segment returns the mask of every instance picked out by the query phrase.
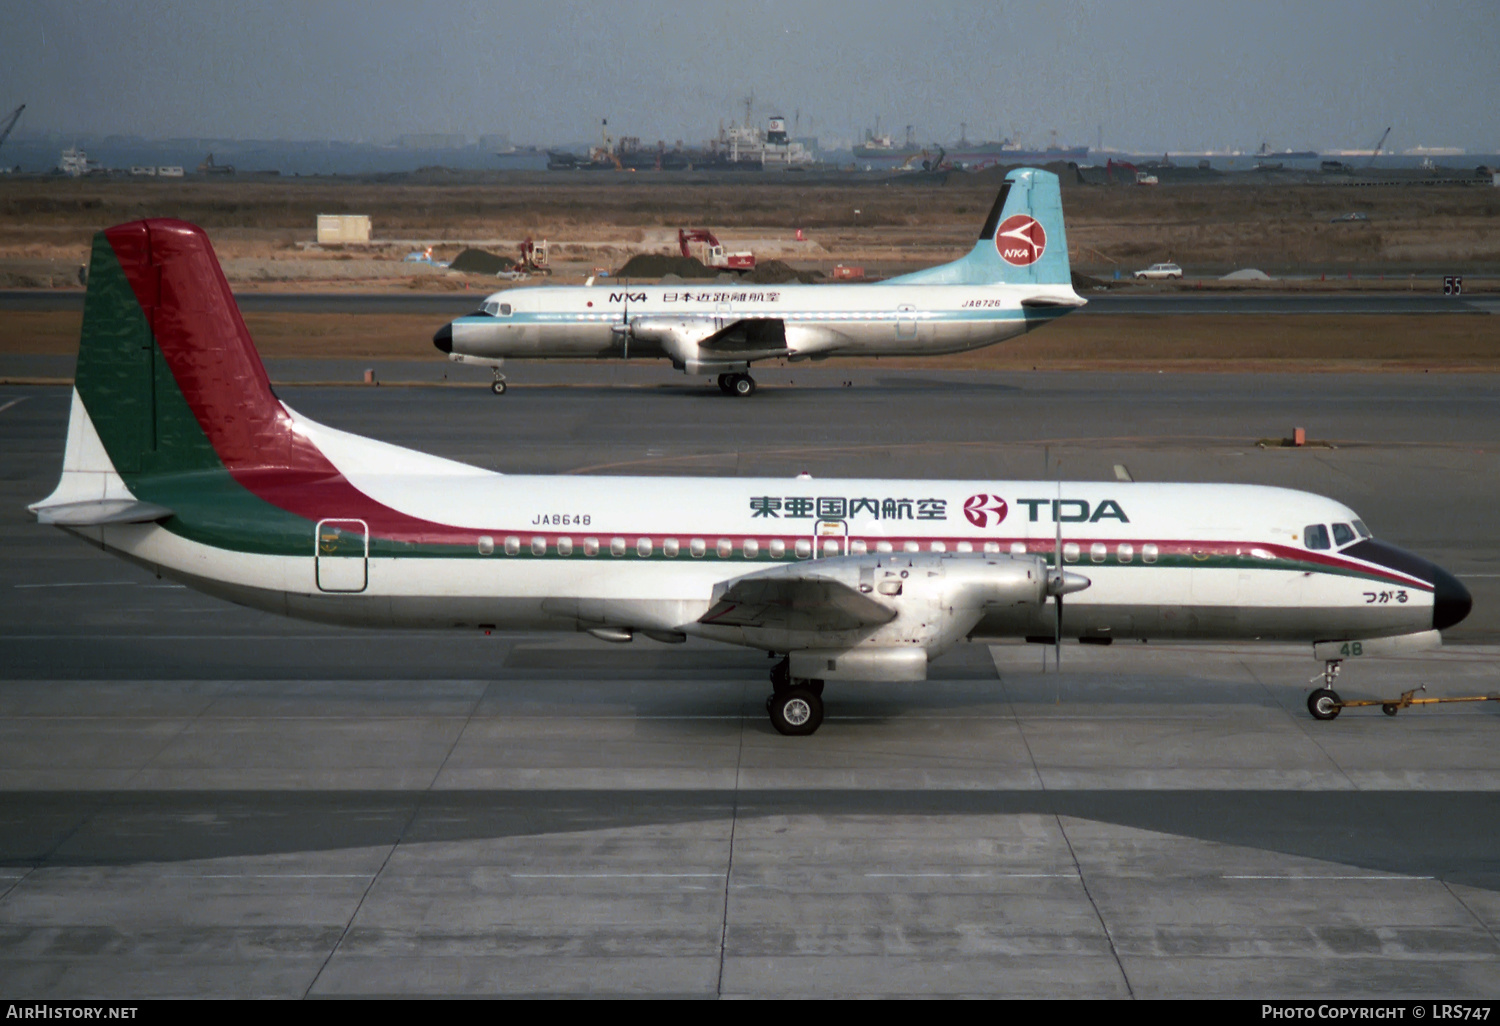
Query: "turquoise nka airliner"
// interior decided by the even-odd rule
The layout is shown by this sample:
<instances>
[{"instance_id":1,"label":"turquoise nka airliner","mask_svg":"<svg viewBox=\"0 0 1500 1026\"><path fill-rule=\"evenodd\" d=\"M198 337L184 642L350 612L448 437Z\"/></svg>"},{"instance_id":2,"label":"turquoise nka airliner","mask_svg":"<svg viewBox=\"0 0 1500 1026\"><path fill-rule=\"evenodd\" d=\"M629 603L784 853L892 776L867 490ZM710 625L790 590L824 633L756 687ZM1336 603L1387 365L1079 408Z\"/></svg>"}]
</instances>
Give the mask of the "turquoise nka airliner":
<instances>
[{"instance_id":1,"label":"turquoise nka airliner","mask_svg":"<svg viewBox=\"0 0 1500 1026\"><path fill-rule=\"evenodd\" d=\"M959 260L872 284L756 285L713 283L517 288L488 295L477 312L444 325L434 336L434 345L453 361L488 366L494 371L494 392L504 394L506 386L501 368L506 359L669 359L675 368L691 375L717 375L719 388L730 395L750 396L757 386L748 371L754 361L945 355L985 347L1010 339L1086 304L1073 290L1058 177L1040 169L1010 171L971 251Z\"/></svg>"}]
</instances>

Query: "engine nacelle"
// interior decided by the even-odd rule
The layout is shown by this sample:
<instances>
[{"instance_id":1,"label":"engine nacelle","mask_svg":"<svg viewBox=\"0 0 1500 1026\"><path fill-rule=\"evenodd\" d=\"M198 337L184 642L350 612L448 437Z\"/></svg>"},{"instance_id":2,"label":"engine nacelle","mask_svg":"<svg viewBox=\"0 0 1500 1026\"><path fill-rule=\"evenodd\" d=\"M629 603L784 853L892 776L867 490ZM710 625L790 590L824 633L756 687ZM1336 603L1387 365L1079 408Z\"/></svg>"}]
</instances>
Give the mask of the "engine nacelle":
<instances>
[{"instance_id":1,"label":"engine nacelle","mask_svg":"<svg viewBox=\"0 0 1500 1026\"><path fill-rule=\"evenodd\" d=\"M723 373L745 369L745 361L726 360L700 352L700 343L715 335L721 328L720 322L712 318L656 316L634 318L629 324L629 334L633 338L659 345L674 364L692 373Z\"/></svg>"},{"instance_id":2,"label":"engine nacelle","mask_svg":"<svg viewBox=\"0 0 1500 1026\"><path fill-rule=\"evenodd\" d=\"M713 374L746 371L751 361L785 357L792 359L819 358L847 344L846 337L826 325L788 324L777 318L751 318L654 315L632 318L627 330L630 338L658 345L677 367L691 374Z\"/></svg>"},{"instance_id":3,"label":"engine nacelle","mask_svg":"<svg viewBox=\"0 0 1500 1026\"><path fill-rule=\"evenodd\" d=\"M931 660L967 636L985 615L1013 610L1028 615L1047 601L1047 566L1041 557L950 553L940 554L928 553L845 558L861 559L859 590L897 609L897 619L879 629L866 643L874 645L909 645L923 648Z\"/></svg>"}]
</instances>

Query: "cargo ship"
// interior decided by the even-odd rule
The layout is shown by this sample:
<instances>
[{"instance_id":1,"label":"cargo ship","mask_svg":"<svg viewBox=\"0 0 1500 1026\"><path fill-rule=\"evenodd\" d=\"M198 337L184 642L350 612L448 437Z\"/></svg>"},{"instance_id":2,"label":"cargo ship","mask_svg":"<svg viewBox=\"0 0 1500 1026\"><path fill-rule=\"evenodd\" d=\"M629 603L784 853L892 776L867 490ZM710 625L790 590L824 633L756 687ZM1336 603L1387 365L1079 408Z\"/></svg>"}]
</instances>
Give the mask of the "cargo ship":
<instances>
[{"instance_id":1,"label":"cargo ship","mask_svg":"<svg viewBox=\"0 0 1500 1026\"><path fill-rule=\"evenodd\" d=\"M1270 161L1290 159L1299 160L1317 160L1320 156L1318 152L1308 150L1298 151L1287 150L1281 151L1272 151L1264 141L1254 155L1257 161Z\"/></svg>"},{"instance_id":2,"label":"cargo ship","mask_svg":"<svg viewBox=\"0 0 1500 1026\"><path fill-rule=\"evenodd\" d=\"M662 140L653 147L643 145L638 137L629 136L611 139L604 120L600 145L591 147L586 158L566 151L547 150L547 170L694 171L757 171L765 169L807 168L816 164L816 156L807 146L788 137L785 118L773 114L765 129L749 125L731 125L727 130L721 127L717 136L702 147L686 148L680 141L669 149Z\"/></svg>"},{"instance_id":3,"label":"cargo ship","mask_svg":"<svg viewBox=\"0 0 1500 1026\"><path fill-rule=\"evenodd\" d=\"M994 165L1066 162L1082 163L1087 160L1089 149L1085 146L1064 146L1052 145L1042 149L1029 148L1017 145L1009 139L976 143L962 137L955 142L924 147L915 143L912 136L913 126L907 125L905 141L898 145L890 135L879 135L878 122L875 130L866 129L864 142L851 148L856 162L880 166L908 163L927 149L944 151L948 162L958 167L971 169Z\"/></svg>"}]
</instances>

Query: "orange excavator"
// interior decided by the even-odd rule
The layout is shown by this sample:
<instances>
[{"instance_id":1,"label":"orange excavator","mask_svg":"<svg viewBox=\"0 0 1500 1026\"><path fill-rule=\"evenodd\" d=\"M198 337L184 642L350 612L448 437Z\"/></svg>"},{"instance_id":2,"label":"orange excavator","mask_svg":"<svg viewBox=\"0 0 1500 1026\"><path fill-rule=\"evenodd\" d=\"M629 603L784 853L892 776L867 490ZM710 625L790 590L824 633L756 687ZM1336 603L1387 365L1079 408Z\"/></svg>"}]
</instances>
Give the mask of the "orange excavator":
<instances>
[{"instance_id":1,"label":"orange excavator","mask_svg":"<svg viewBox=\"0 0 1500 1026\"><path fill-rule=\"evenodd\" d=\"M681 253L684 258L690 258L695 255L692 251L691 243L702 243L698 257L706 266L740 272L748 272L755 269L756 259L752 252L726 253L724 247L710 230L702 229L678 229L678 240Z\"/></svg>"}]
</instances>

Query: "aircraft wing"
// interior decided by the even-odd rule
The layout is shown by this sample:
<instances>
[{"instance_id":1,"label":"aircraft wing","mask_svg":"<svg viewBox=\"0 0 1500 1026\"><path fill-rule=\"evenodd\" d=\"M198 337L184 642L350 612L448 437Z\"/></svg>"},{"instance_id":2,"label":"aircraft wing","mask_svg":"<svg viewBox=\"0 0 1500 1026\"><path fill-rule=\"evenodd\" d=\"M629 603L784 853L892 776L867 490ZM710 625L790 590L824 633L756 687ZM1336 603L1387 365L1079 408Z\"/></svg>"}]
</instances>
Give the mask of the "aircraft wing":
<instances>
[{"instance_id":1,"label":"aircraft wing","mask_svg":"<svg viewBox=\"0 0 1500 1026\"><path fill-rule=\"evenodd\" d=\"M699 622L708 624L807 631L839 631L886 624L897 616L895 611L844 584L797 567L798 572L753 575L730 582Z\"/></svg>"},{"instance_id":2,"label":"aircraft wing","mask_svg":"<svg viewBox=\"0 0 1500 1026\"><path fill-rule=\"evenodd\" d=\"M702 352L726 356L753 353L769 356L786 355L790 351L787 343L785 322L779 318L742 318L731 322L698 343Z\"/></svg>"}]
</instances>

